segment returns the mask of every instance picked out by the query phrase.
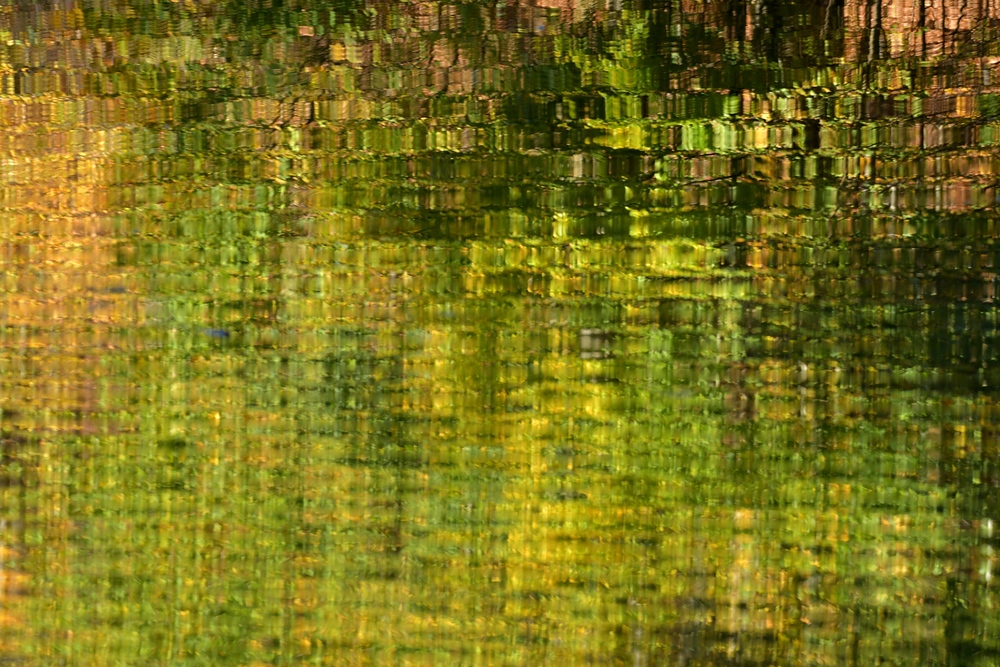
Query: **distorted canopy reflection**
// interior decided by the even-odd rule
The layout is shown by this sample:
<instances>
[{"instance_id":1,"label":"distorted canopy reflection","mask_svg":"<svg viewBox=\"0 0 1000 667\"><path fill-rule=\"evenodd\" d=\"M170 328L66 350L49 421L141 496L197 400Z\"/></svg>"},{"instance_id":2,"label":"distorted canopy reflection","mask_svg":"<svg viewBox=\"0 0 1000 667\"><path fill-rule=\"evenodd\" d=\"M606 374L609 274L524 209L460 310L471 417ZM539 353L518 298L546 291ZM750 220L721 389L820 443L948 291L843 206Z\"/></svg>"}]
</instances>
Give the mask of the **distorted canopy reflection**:
<instances>
[{"instance_id":1,"label":"distorted canopy reflection","mask_svg":"<svg viewBox=\"0 0 1000 667\"><path fill-rule=\"evenodd\" d=\"M947 2L678 2L629 0L430 2L84 0L0 5L0 655L21 664L490 664L875 664L991 664L1000 651L995 581L998 466L995 164L998 138L996 7Z\"/></svg>"}]
</instances>

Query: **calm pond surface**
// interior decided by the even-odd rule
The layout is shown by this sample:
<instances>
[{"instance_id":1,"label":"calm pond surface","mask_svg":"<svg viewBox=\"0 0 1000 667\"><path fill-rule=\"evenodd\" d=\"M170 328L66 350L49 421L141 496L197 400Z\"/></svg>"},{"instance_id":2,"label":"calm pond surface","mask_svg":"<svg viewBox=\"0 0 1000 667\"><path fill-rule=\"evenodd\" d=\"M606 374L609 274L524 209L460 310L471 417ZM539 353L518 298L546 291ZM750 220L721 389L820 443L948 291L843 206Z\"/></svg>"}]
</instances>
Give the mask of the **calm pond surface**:
<instances>
[{"instance_id":1,"label":"calm pond surface","mask_svg":"<svg viewBox=\"0 0 1000 667\"><path fill-rule=\"evenodd\" d=\"M378 0L0 0L0 664L31 666L500 665L1000 665L1000 319L997 290L1000 267L1000 5L946 0L487 0L456 2Z\"/></svg>"}]
</instances>

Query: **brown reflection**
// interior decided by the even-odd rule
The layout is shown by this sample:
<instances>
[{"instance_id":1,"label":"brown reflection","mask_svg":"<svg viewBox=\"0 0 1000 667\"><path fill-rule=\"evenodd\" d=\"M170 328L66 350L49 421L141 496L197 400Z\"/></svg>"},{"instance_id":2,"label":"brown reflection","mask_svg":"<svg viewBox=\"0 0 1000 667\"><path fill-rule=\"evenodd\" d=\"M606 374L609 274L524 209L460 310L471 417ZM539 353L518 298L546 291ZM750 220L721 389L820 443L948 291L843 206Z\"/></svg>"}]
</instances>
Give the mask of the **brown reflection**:
<instances>
[{"instance_id":1,"label":"brown reflection","mask_svg":"<svg viewBox=\"0 0 1000 667\"><path fill-rule=\"evenodd\" d=\"M992 28L1000 17L1000 8L989 2L969 3L958 0L908 0L885 2L847 0L844 8L845 28L856 36L848 42L846 57L852 60L886 57L892 58L914 56L926 58L944 55L973 55L975 49L983 44L984 30Z\"/></svg>"},{"instance_id":2,"label":"brown reflection","mask_svg":"<svg viewBox=\"0 0 1000 667\"><path fill-rule=\"evenodd\" d=\"M0 75L0 152L4 166L0 167L0 262L5 268L0 305L0 457L5 471L22 470L22 474L3 478L4 508L21 510L19 515L6 514L0 521L0 644L6 660L25 661L32 637L45 631L32 625L31 612L38 585L28 573L50 577L66 564L39 560L39 544L28 546L25 534L38 529L43 550L63 549L72 531L58 470L73 463L73 456L51 443L79 437L99 437L118 431L115 419L107 417L108 393L122 390L102 379L103 362L123 346L120 330L137 323L136 285L117 263L107 167L122 141L132 137L137 125L116 121L124 115L121 101L86 93L85 71L111 63L112 43L83 35L80 8L76 3L23 3L0 22L9 41L4 54L6 67Z\"/></svg>"}]
</instances>

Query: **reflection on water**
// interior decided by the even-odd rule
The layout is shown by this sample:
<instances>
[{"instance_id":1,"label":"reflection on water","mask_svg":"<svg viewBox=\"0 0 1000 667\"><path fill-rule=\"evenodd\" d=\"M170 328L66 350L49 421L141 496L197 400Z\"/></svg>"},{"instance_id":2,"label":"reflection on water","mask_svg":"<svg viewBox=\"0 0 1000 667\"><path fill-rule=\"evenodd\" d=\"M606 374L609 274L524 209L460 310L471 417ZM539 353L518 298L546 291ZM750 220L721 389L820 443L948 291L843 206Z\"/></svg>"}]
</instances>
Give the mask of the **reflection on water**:
<instances>
[{"instance_id":1,"label":"reflection on water","mask_svg":"<svg viewBox=\"0 0 1000 667\"><path fill-rule=\"evenodd\" d=\"M896 1L501 0L480 2L108 0L1 1L0 16L0 660L22 665L551 664L996 664L1000 658L997 570L1000 464L996 179L1000 146L1000 9L991 3Z\"/></svg>"}]
</instances>

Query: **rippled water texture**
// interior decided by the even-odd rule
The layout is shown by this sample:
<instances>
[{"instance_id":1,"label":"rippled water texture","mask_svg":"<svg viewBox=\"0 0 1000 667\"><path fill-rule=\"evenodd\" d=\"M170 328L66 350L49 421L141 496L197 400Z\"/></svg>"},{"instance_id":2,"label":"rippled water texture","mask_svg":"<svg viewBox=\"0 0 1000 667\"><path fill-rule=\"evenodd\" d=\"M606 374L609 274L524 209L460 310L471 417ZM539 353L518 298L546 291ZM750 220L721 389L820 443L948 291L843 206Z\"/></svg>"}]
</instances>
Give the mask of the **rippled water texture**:
<instances>
[{"instance_id":1,"label":"rippled water texture","mask_svg":"<svg viewBox=\"0 0 1000 667\"><path fill-rule=\"evenodd\" d=\"M469 3L377 0L0 0L0 663L25 666L218 665L1000 665L1000 370L997 309L1000 140L1000 4L946 0L481 0Z\"/></svg>"}]
</instances>

